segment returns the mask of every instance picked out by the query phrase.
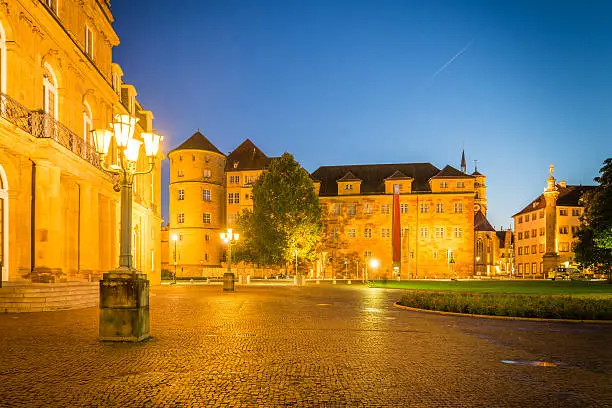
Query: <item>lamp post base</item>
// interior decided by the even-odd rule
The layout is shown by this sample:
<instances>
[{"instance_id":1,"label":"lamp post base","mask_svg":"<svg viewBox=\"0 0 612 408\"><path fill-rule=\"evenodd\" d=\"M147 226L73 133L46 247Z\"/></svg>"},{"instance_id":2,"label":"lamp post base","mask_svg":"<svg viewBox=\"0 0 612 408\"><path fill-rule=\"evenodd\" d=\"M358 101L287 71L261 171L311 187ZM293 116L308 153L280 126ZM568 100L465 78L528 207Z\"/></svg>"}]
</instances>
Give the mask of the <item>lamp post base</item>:
<instances>
[{"instance_id":1,"label":"lamp post base","mask_svg":"<svg viewBox=\"0 0 612 408\"><path fill-rule=\"evenodd\" d=\"M234 273L225 272L223 278L223 291L228 291L233 292L234 290Z\"/></svg>"},{"instance_id":2,"label":"lamp post base","mask_svg":"<svg viewBox=\"0 0 612 408\"><path fill-rule=\"evenodd\" d=\"M104 274L100 284L99 329L99 338L103 341L137 342L147 339L149 335L149 282L144 274L140 273L134 269L121 268Z\"/></svg>"}]
</instances>

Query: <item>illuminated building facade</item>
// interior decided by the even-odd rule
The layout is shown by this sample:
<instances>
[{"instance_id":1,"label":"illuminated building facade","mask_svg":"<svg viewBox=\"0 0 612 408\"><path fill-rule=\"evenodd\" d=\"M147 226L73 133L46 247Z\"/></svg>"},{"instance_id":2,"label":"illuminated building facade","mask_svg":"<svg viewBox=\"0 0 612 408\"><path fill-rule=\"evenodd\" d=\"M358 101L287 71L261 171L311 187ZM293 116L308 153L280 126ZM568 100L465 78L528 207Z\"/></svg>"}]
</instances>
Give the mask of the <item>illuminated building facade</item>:
<instances>
[{"instance_id":1,"label":"illuminated building facade","mask_svg":"<svg viewBox=\"0 0 612 408\"><path fill-rule=\"evenodd\" d=\"M113 18L109 1L88 0L77 2L51 0L39 1L8 0L0 3L0 256L3 281L49 282L95 280L118 265L119 245L120 196L114 189L115 179L101 171L90 130L108 127L116 114L129 114L139 119L135 132L137 140L141 132L152 132L153 114L143 108L136 98L137 92L133 86L122 82L122 69L112 61L112 49L120 42L112 26ZM161 267L160 229L161 225L160 201L161 189L160 155L152 173L136 178L134 188L132 241L134 266L148 275L152 283L158 283ZM143 147L137 166L145 170L148 166ZM108 160L117 161L117 147L112 145Z\"/></svg>"},{"instance_id":2,"label":"illuminated building facade","mask_svg":"<svg viewBox=\"0 0 612 408\"><path fill-rule=\"evenodd\" d=\"M545 191L514 216L515 240L516 276L528 278L551 278L558 267L568 267L574 263L573 243L580 224L580 219L583 209L580 199L585 192L591 191L596 187L590 186L567 185L564 180L557 183L553 175L554 166L550 166L550 172Z\"/></svg>"}]
</instances>

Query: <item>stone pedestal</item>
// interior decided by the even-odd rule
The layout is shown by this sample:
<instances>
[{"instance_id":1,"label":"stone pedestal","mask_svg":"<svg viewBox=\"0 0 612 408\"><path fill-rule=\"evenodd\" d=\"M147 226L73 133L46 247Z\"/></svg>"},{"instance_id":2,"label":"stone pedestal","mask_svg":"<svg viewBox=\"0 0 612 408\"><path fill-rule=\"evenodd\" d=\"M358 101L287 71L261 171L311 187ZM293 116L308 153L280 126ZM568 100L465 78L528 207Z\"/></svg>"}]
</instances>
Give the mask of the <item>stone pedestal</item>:
<instances>
[{"instance_id":1,"label":"stone pedestal","mask_svg":"<svg viewBox=\"0 0 612 408\"><path fill-rule=\"evenodd\" d=\"M234 291L234 275L233 273L229 273L225 272L223 278L223 291Z\"/></svg>"},{"instance_id":2,"label":"stone pedestal","mask_svg":"<svg viewBox=\"0 0 612 408\"><path fill-rule=\"evenodd\" d=\"M119 270L105 273L100 283L99 332L99 340L106 341L138 342L149 338L149 282L144 275L134 270L131 274Z\"/></svg>"},{"instance_id":3,"label":"stone pedestal","mask_svg":"<svg viewBox=\"0 0 612 408\"><path fill-rule=\"evenodd\" d=\"M559 256L555 253L547 253L543 255L542 263L543 269L542 273L545 280L550 275L555 276L556 271L558 266Z\"/></svg>"}]
</instances>

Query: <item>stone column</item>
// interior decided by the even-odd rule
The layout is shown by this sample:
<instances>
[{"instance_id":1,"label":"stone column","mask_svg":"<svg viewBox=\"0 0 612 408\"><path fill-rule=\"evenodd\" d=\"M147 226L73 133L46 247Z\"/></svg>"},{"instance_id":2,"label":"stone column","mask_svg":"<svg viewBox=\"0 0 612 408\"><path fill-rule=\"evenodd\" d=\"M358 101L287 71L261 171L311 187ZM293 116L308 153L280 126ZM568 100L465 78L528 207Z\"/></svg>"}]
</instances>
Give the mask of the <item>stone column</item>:
<instances>
[{"instance_id":1,"label":"stone column","mask_svg":"<svg viewBox=\"0 0 612 408\"><path fill-rule=\"evenodd\" d=\"M58 281L63 273L62 264L64 245L64 240L62 228L61 197L60 198L61 188L60 168L44 160L38 160L36 164L35 209L35 268L31 276L33 282L53 282Z\"/></svg>"},{"instance_id":2,"label":"stone column","mask_svg":"<svg viewBox=\"0 0 612 408\"><path fill-rule=\"evenodd\" d=\"M555 183L555 179L553 176L554 166L550 165L550 175L547 181L547 186L543 194L546 202L545 213L545 253L543 256L543 277L546 278L551 271L554 274L558 265L558 257L556 245L557 229L557 216L556 203L559 193Z\"/></svg>"},{"instance_id":3,"label":"stone column","mask_svg":"<svg viewBox=\"0 0 612 408\"><path fill-rule=\"evenodd\" d=\"M80 189L79 209L80 219L79 225L80 231L80 240L79 244L80 258L80 271L81 277L89 280L93 280L100 269L99 255L100 247L99 236L100 238L100 226L98 200L98 194L90 184L80 182Z\"/></svg>"}]
</instances>

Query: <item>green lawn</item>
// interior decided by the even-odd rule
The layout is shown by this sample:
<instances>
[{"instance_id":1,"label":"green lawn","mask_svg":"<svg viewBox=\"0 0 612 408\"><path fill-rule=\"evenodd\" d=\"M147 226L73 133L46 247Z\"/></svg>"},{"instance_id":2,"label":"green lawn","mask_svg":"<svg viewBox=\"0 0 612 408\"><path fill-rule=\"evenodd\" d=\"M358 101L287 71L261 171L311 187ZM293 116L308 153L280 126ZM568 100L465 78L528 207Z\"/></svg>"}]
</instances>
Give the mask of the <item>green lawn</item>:
<instances>
[{"instance_id":1,"label":"green lawn","mask_svg":"<svg viewBox=\"0 0 612 408\"><path fill-rule=\"evenodd\" d=\"M612 285L604 281L521 281L517 280L499 281L429 281L420 280L416 281L386 281L388 282L376 281L373 287L384 288L396 288L414 290L448 291L492 293L566 295L585 297L608 298L612 298Z\"/></svg>"}]
</instances>

